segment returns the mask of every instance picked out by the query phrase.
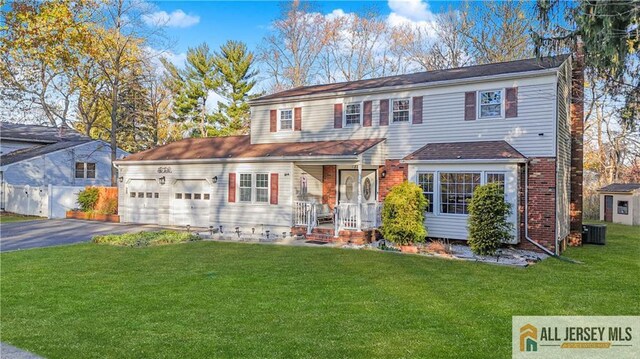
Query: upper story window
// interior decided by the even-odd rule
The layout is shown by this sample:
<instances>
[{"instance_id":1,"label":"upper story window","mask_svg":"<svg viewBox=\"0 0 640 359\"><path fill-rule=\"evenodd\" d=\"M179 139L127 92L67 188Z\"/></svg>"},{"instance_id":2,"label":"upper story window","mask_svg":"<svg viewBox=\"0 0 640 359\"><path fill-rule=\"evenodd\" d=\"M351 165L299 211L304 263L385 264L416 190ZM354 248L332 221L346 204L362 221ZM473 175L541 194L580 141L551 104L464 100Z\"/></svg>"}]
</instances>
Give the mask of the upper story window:
<instances>
[{"instance_id":1,"label":"upper story window","mask_svg":"<svg viewBox=\"0 0 640 359\"><path fill-rule=\"evenodd\" d=\"M409 122L410 118L410 99L393 99L392 102L392 122Z\"/></svg>"},{"instance_id":2,"label":"upper story window","mask_svg":"<svg viewBox=\"0 0 640 359\"><path fill-rule=\"evenodd\" d=\"M417 173L417 183L422 189L423 193L425 197L429 203L427 208L427 212L431 213L433 212L434 194L434 173Z\"/></svg>"},{"instance_id":3,"label":"upper story window","mask_svg":"<svg viewBox=\"0 0 640 359\"><path fill-rule=\"evenodd\" d=\"M361 103L355 103L353 104L347 104L345 107L345 126L359 125L361 124L362 112Z\"/></svg>"},{"instance_id":4,"label":"upper story window","mask_svg":"<svg viewBox=\"0 0 640 359\"><path fill-rule=\"evenodd\" d=\"M75 162L75 178L80 179L96 179L96 163L84 162Z\"/></svg>"},{"instance_id":5,"label":"upper story window","mask_svg":"<svg viewBox=\"0 0 640 359\"><path fill-rule=\"evenodd\" d=\"M283 109L279 110L279 124L280 130L292 130L293 126L293 110L291 109Z\"/></svg>"},{"instance_id":6,"label":"upper story window","mask_svg":"<svg viewBox=\"0 0 640 359\"><path fill-rule=\"evenodd\" d=\"M488 91L479 91L479 110L478 118L499 118L503 117L502 111L503 107L503 95L502 90L492 90Z\"/></svg>"}]
</instances>

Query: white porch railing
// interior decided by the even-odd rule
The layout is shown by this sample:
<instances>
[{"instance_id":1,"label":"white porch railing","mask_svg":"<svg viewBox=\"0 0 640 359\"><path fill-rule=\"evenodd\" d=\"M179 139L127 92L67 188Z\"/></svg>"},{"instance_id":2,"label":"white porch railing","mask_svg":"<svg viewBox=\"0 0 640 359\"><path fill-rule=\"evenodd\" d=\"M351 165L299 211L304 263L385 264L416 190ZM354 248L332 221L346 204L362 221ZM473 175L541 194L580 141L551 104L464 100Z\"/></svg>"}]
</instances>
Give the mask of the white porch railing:
<instances>
[{"instance_id":1,"label":"white porch railing","mask_svg":"<svg viewBox=\"0 0 640 359\"><path fill-rule=\"evenodd\" d=\"M365 203L361 204L353 203L341 203L336 207L337 213L337 221L336 226L338 230L344 230L342 229L353 230L374 229L379 227L381 223L381 203ZM358 227L358 221L360 224Z\"/></svg>"},{"instance_id":2,"label":"white porch railing","mask_svg":"<svg viewBox=\"0 0 640 359\"><path fill-rule=\"evenodd\" d=\"M312 230L317 224L317 207L316 203L303 201L294 201L293 210L293 226L307 226L307 233L310 234Z\"/></svg>"}]
</instances>

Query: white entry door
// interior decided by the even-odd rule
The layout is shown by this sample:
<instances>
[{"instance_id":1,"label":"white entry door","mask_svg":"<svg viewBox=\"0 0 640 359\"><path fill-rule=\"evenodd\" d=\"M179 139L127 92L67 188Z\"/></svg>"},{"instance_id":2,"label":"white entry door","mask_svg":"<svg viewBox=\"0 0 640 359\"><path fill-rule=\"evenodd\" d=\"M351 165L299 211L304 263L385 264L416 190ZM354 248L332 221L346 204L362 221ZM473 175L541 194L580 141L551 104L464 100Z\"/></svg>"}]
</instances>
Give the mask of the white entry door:
<instances>
[{"instance_id":1,"label":"white entry door","mask_svg":"<svg viewBox=\"0 0 640 359\"><path fill-rule=\"evenodd\" d=\"M339 170L339 203L357 203L358 199L358 170ZM376 203L377 195L376 170L362 170L362 203Z\"/></svg>"},{"instance_id":2,"label":"white entry door","mask_svg":"<svg viewBox=\"0 0 640 359\"><path fill-rule=\"evenodd\" d=\"M138 223L149 223L154 224L158 223L159 189L157 181L154 179L145 180L139 179L131 180L127 186L127 201L126 199L128 215L126 220L129 222Z\"/></svg>"},{"instance_id":3,"label":"white entry door","mask_svg":"<svg viewBox=\"0 0 640 359\"><path fill-rule=\"evenodd\" d=\"M211 199L211 187L206 180L177 180L173 186L173 194L171 202L171 223L174 225L184 226L189 225L193 227L208 227L213 224L210 221Z\"/></svg>"}]
</instances>

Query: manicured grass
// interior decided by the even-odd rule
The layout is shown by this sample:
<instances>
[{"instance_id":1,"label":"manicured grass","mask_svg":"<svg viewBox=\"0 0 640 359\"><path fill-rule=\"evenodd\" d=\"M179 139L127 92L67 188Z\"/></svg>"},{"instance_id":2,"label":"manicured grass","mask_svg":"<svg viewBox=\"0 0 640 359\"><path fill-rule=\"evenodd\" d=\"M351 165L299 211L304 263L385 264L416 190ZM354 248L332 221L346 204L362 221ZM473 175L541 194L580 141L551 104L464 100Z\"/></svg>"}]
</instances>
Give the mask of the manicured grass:
<instances>
[{"instance_id":1,"label":"manicured grass","mask_svg":"<svg viewBox=\"0 0 640 359\"><path fill-rule=\"evenodd\" d=\"M85 244L5 253L1 255L2 340L50 358L166 357L171 358L234 357L359 357L502 358L511 356L511 315L640 315L640 229L610 224L606 246L587 246L569 249L565 255L585 263L581 265L550 259L525 269L370 251L210 242L139 248Z\"/></svg>"},{"instance_id":2,"label":"manicured grass","mask_svg":"<svg viewBox=\"0 0 640 359\"><path fill-rule=\"evenodd\" d=\"M0 223L9 223L23 221L38 220L47 219L43 217L28 216L10 213L0 213Z\"/></svg>"}]
</instances>

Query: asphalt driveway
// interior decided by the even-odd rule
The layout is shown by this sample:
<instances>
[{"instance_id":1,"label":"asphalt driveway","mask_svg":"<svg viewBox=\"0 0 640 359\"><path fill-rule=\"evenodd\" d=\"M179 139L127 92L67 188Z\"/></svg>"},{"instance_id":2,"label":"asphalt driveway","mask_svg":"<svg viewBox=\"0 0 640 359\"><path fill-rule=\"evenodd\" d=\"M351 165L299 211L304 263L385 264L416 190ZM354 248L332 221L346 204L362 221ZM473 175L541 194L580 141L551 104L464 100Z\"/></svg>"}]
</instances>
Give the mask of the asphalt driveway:
<instances>
[{"instance_id":1,"label":"asphalt driveway","mask_svg":"<svg viewBox=\"0 0 640 359\"><path fill-rule=\"evenodd\" d=\"M0 251L3 252L15 250L87 242L95 235L106 234L113 234L161 229L162 227L152 225L130 224L112 223L66 219L58 219L56 220L44 220L24 221L9 223L4 223L0 225Z\"/></svg>"}]
</instances>

